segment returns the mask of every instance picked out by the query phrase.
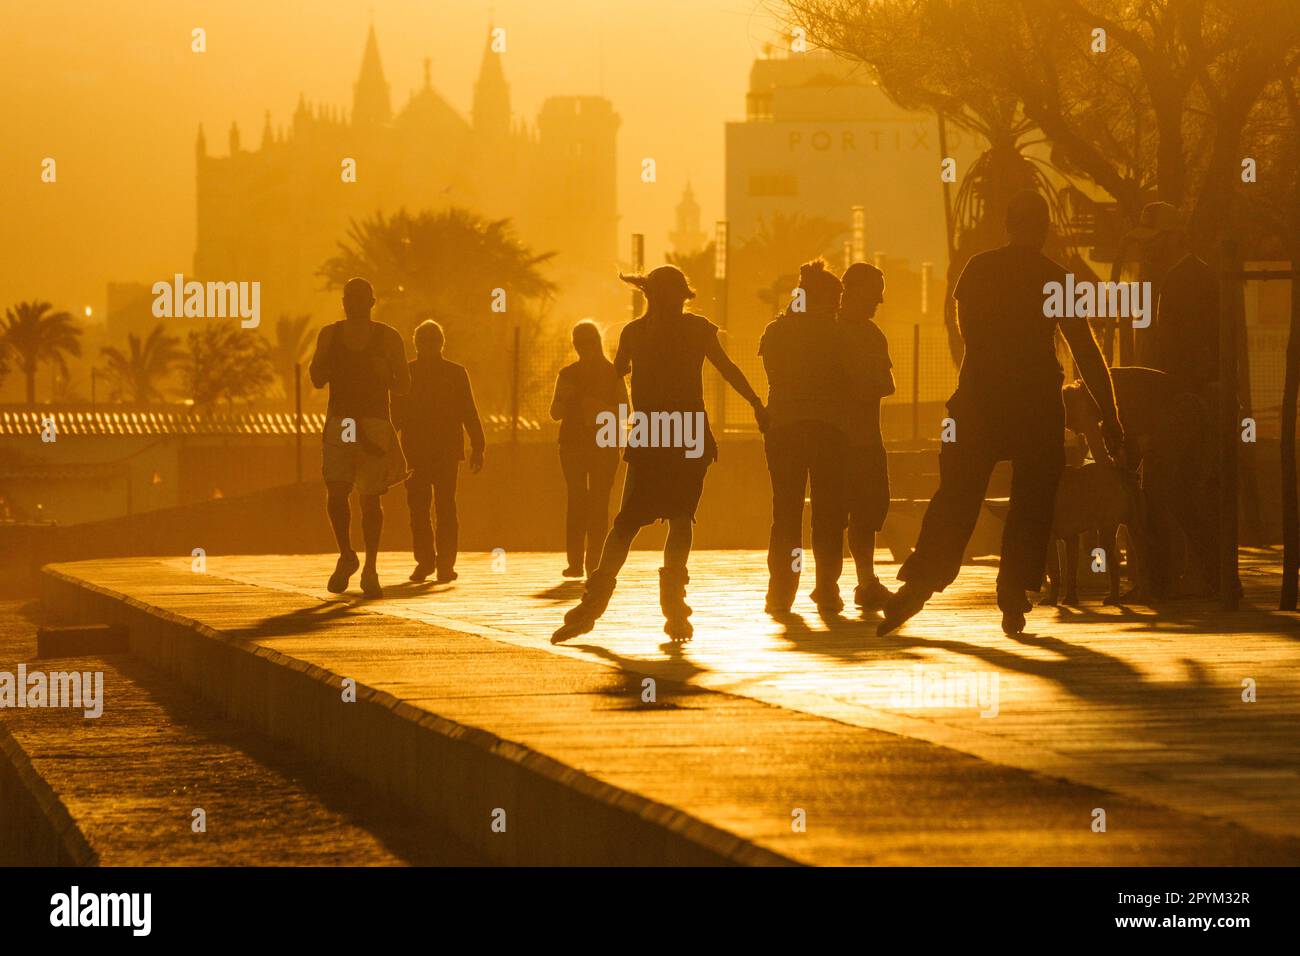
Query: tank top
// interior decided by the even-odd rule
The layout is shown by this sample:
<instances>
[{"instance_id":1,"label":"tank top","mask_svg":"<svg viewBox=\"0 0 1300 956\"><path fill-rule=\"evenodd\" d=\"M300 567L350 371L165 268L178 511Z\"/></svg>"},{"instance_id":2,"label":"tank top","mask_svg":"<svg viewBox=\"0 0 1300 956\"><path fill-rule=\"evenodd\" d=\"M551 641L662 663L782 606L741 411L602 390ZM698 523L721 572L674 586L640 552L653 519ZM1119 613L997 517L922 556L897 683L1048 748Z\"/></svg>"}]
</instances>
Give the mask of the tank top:
<instances>
[{"instance_id":1,"label":"tank top","mask_svg":"<svg viewBox=\"0 0 1300 956\"><path fill-rule=\"evenodd\" d=\"M374 369L375 359L384 359L383 344L384 326L375 322L368 343L361 349L352 349L343 342L342 328L337 328L332 338L330 361L330 387L328 413L330 418L389 418L389 382ZM343 326L345 322L339 321L334 326Z\"/></svg>"}]
</instances>

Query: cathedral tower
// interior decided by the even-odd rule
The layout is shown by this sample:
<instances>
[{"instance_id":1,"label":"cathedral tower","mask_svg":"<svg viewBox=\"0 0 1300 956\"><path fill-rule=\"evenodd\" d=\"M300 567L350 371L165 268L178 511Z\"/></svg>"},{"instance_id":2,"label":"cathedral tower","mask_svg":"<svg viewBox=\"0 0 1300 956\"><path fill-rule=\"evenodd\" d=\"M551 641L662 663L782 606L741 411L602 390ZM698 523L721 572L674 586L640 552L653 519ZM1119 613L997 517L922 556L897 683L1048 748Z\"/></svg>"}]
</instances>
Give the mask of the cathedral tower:
<instances>
[{"instance_id":1,"label":"cathedral tower","mask_svg":"<svg viewBox=\"0 0 1300 956\"><path fill-rule=\"evenodd\" d=\"M502 54L492 50L494 28L490 26L477 81L475 82L471 115L472 126L478 135L492 139L504 139L508 137L511 129L511 113L509 91L501 61Z\"/></svg>"},{"instance_id":2,"label":"cathedral tower","mask_svg":"<svg viewBox=\"0 0 1300 956\"><path fill-rule=\"evenodd\" d=\"M369 28L359 76L354 86L352 120L353 126L373 126L387 124L392 116L388 84L385 79L379 55L373 23Z\"/></svg>"},{"instance_id":3,"label":"cathedral tower","mask_svg":"<svg viewBox=\"0 0 1300 956\"><path fill-rule=\"evenodd\" d=\"M680 201L676 208L676 227L668 236L674 251L677 255L688 256L701 251L705 246L707 237L700 226L700 207L695 199L691 185L688 180Z\"/></svg>"}]
</instances>

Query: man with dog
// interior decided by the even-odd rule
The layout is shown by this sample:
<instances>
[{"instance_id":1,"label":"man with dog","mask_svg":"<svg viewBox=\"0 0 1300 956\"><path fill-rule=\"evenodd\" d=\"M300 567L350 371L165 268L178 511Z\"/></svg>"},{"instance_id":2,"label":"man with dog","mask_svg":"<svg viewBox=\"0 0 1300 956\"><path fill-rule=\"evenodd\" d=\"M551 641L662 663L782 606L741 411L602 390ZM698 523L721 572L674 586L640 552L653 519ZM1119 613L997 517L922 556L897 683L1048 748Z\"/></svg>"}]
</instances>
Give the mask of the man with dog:
<instances>
[{"instance_id":1,"label":"man with dog","mask_svg":"<svg viewBox=\"0 0 1300 956\"><path fill-rule=\"evenodd\" d=\"M1144 560L1132 598L1161 600L1175 595L1180 561L1179 541L1185 538L1203 573L1202 590L1212 594L1218 582L1217 503L1213 490L1212 460L1204 424L1210 414L1203 397L1180 386L1180 380L1166 371L1138 366L1119 366L1111 369L1117 409L1125 434L1125 470L1131 474L1140 468L1143 509L1135 527L1129 526L1130 537L1141 535ZM1084 436L1095 461L1109 463L1101 428L1101 413L1081 382L1063 388L1067 428Z\"/></svg>"},{"instance_id":2,"label":"man with dog","mask_svg":"<svg viewBox=\"0 0 1300 956\"><path fill-rule=\"evenodd\" d=\"M1009 508L1003 536L996 595L1005 634L1021 633L1030 606L1025 594L1041 587L1058 483L1064 466L1064 416L1061 395L1063 372L1055 352L1055 330L1060 327L1086 386L1099 407L1105 443L1117 457L1122 454L1123 437L1107 367L1084 317L1048 318L1044 308L1045 285L1065 281L1066 269L1042 253L1051 225L1047 203L1037 192L1023 191L1012 198L1006 212L1007 245L971 258L954 291L965 349L958 386L948 404L949 419L940 453L940 483L924 517L916 548L898 571L903 587L886 603L878 634L887 635L921 610L934 592L943 590L955 579L981 507L992 470L998 461L1011 460L1013 471Z\"/></svg>"}]
</instances>

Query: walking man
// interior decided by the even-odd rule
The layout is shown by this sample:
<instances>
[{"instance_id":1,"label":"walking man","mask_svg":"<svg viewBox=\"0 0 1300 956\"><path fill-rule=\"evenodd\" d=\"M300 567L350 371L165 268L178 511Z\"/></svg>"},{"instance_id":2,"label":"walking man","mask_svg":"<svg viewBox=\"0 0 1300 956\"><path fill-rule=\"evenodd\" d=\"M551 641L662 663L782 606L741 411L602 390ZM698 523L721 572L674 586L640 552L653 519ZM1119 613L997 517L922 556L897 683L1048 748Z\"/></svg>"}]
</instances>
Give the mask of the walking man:
<instances>
[{"instance_id":1,"label":"walking man","mask_svg":"<svg viewBox=\"0 0 1300 956\"><path fill-rule=\"evenodd\" d=\"M416 566L409 579L421 583L436 571L436 583L449 583L458 577L455 569L458 541L458 521L455 495L460 462L465 458L465 435L470 439L470 471L477 474L483 467L485 440L466 368L443 358L445 338L441 325L429 319L418 326L413 335L417 356L410 364L410 393L396 404L396 419L406 457L412 470L405 484ZM431 501L436 512L436 533L430 519Z\"/></svg>"},{"instance_id":2,"label":"walking man","mask_svg":"<svg viewBox=\"0 0 1300 956\"><path fill-rule=\"evenodd\" d=\"M859 261L850 265L842 277L843 291L839 319L849 340L848 357L858 367L851 380L858 388L850 410L848 438L846 503L848 508L847 538L856 573L855 604L865 610L880 610L892 595L874 572L876 533L882 528L889 509L890 493L887 460L880 423L880 401L896 391L887 339L873 319L884 299L885 275L873 265Z\"/></svg>"},{"instance_id":3,"label":"walking man","mask_svg":"<svg viewBox=\"0 0 1300 956\"><path fill-rule=\"evenodd\" d=\"M343 320L321 328L308 372L315 388L329 388L328 410L323 433L322 472L327 488L327 510L340 555L326 588L332 593L344 593L360 562L350 543L350 495L354 485L359 493L366 558L360 581L362 593L369 598L383 597L376 566L383 521L381 496L406 475L406 464L390 417L389 394L402 395L411 387L402 338L394 328L370 319L375 297L370 282L360 277L348 280L343 289Z\"/></svg>"},{"instance_id":4,"label":"walking man","mask_svg":"<svg viewBox=\"0 0 1300 956\"><path fill-rule=\"evenodd\" d=\"M788 614L796 595L802 567L802 519L806 489L811 495L812 542L816 581L811 597L822 614L836 614L844 608L838 591L847 514L846 491L848 444L846 429L850 398L844 329L837 320L842 284L820 258L801 266L799 283L790 307L767 326L758 346L769 382L769 424L765 437L765 453L772 486L772 518L768 554L769 581L765 609L770 614Z\"/></svg>"}]
</instances>

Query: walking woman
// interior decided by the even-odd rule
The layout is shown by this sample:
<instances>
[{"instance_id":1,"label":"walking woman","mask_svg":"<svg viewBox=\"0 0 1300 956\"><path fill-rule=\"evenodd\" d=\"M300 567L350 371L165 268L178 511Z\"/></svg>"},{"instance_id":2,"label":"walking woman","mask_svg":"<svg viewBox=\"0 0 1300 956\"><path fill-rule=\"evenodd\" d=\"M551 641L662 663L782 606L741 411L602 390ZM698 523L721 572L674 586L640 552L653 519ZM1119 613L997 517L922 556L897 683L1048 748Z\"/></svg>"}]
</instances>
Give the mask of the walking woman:
<instances>
[{"instance_id":1,"label":"walking woman","mask_svg":"<svg viewBox=\"0 0 1300 956\"><path fill-rule=\"evenodd\" d=\"M800 267L799 285L791 307L767 326L758 346L768 377L770 426L765 436L765 452L772 488L772 518L768 556L769 580L765 609L772 615L789 614L798 588L802 563L802 524L806 491L810 492L816 584L811 596L822 614L837 614L844 608L839 589L847 514L850 396L847 339L837 317L842 292L840 282L819 258Z\"/></svg>"},{"instance_id":2,"label":"walking woman","mask_svg":"<svg viewBox=\"0 0 1300 956\"><path fill-rule=\"evenodd\" d=\"M634 427L625 439L627 469L621 506L605 542L600 563L588 579L582 601L568 612L552 639L555 643L590 631L607 606L634 539L641 528L659 519L667 520L669 527L659 579L661 608L665 617L664 632L675 642L692 637L691 608L684 602L694 517L709 464L717 457L717 446L708 424L703 396L702 367L706 358L730 386L751 405L760 429L766 428L766 410L740 369L728 358L719 341L717 325L683 309L694 294L681 270L665 264L647 274L619 277L642 291L647 301L646 313L626 326L622 333L613 366L620 377L630 372ZM646 439L646 422L674 422L668 441Z\"/></svg>"},{"instance_id":3,"label":"walking woman","mask_svg":"<svg viewBox=\"0 0 1300 956\"><path fill-rule=\"evenodd\" d=\"M628 400L626 386L605 354L599 328L588 319L573 327L572 342L579 360L561 369L557 377L550 415L560 423L559 438L560 459L567 490L566 539L567 564L563 576L577 578L592 573L598 565L609 522L609 499L619 462L618 446L603 447L597 443L598 417L606 411L617 416L620 405L626 407Z\"/></svg>"}]
</instances>

